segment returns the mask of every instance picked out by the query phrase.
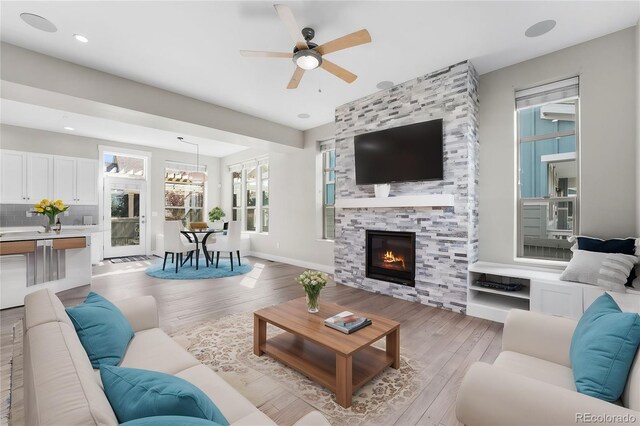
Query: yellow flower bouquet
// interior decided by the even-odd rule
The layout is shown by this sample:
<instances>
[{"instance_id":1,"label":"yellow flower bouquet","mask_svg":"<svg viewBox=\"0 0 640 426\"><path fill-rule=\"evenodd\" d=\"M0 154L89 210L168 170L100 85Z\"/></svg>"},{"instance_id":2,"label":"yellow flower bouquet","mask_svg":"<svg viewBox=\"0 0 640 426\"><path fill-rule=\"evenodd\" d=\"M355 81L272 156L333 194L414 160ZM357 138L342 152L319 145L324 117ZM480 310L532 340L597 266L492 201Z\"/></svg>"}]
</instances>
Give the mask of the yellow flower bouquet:
<instances>
[{"instance_id":1,"label":"yellow flower bouquet","mask_svg":"<svg viewBox=\"0 0 640 426\"><path fill-rule=\"evenodd\" d=\"M44 216L48 217L49 222L48 223L49 229L55 224L55 219L57 215L66 211L70 208L66 205L60 200L53 200L43 199L38 203L34 204L35 212Z\"/></svg>"}]
</instances>

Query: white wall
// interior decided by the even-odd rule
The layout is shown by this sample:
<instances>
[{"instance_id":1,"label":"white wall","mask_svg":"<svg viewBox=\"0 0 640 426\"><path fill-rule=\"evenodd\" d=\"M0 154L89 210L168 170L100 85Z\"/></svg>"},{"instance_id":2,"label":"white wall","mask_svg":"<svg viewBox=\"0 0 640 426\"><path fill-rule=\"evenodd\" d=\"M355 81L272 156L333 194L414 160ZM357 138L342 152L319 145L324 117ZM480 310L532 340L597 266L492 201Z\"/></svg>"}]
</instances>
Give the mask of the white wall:
<instances>
[{"instance_id":1,"label":"white wall","mask_svg":"<svg viewBox=\"0 0 640 426\"><path fill-rule=\"evenodd\" d=\"M186 148L180 152L116 142L19 127L4 125L0 125L0 148L5 149L51 154L75 157L98 159L98 145L104 145L132 149L150 152L152 156L150 167L151 192L150 196L151 206L151 211L157 213L156 217L149 216L151 220L151 249L155 251L155 235L162 232L164 217L164 182L165 160L195 164L196 156ZM212 207L218 205L220 201L219 180L220 176L220 158L200 155L200 164L207 166L208 176L206 202L207 211Z\"/></svg>"},{"instance_id":2,"label":"white wall","mask_svg":"<svg viewBox=\"0 0 640 426\"><path fill-rule=\"evenodd\" d=\"M222 191L221 196L223 209L229 216L231 211L231 181L228 166L265 154L269 155L270 169L269 196L270 221L268 234L251 233L251 254L268 259L286 262L304 267L317 269L329 272L333 272L333 241L321 240L321 222L322 214L317 201L318 180L316 165L318 153L318 141L325 140L335 136L334 122L305 131L305 141L303 149L290 148L285 154L251 149L222 159L221 170Z\"/></svg>"},{"instance_id":3,"label":"white wall","mask_svg":"<svg viewBox=\"0 0 640 426\"><path fill-rule=\"evenodd\" d=\"M637 61L636 28L630 28L612 34L480 76L479 96L480 100L479 128L480 150L480 201L479 254L480 260L509 263L514 263L515 231L515 169L514 90L580 74L580 153L581 171L580 194L580 233L602 237L622 237L636 234L636 195L638 162L635 155L638 114L636 109Z\"/></svg>"},{"instance_id":4,"label":"white wall","mask_svg":"<svg viewBox=\"0 0 640 426\"><path fill-rule=\"evenodd\" d=\"M637 166L640 165L640 18L635 28L636 38L635 48L636 60L636 174L636 235L640 235L640 167Z\"/></svg>"}]
</instances>

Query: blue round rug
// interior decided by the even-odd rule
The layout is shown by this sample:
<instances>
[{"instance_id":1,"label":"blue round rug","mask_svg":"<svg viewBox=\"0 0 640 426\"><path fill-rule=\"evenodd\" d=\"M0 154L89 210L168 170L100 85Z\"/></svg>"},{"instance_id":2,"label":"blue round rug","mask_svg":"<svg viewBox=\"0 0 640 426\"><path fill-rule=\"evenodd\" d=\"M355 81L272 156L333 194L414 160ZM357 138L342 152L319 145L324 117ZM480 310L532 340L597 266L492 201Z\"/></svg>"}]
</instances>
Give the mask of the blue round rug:
<instances>
[{"instance_id":1,"label":"blue round rug","mask_svg":"<svg viewBox=\"0 0 640 426\"><path fill-rule=\"evenodd\" d=\"M178 273L175 272L175 264L170 262L170 256L167 262L164 272L162 269L162 260L150 266L145 270L146 274L152 277L164 279L173 279L188 280L201 279L220 278L240 275L248 273L252 270L252 266L245 259L241 259L242 266L238 266L236 257L234 255L234 269L231 271L229 258L220 258L218 268L215 268L215 262L207 268L204 257L201 257L199 261L199 268L197 271L194 263L192 267L188 262L183 266L178 269Z\"/></svg>"}]
</instances>

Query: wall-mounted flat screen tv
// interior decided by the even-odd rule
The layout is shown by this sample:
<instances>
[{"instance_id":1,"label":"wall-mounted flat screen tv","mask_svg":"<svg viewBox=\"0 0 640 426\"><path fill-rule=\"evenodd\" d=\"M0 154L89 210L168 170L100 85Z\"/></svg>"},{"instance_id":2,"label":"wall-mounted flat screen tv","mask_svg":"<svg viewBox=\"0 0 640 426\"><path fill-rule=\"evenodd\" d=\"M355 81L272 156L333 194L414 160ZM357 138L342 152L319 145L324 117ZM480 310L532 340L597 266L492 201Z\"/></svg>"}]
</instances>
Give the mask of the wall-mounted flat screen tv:
<instances>
[{"instance_id":1,"label":"wall-mounted flat screen tv","mask_svg":"<svg viewBox=\"0 0 640 426\"><path fill-rule=\"evenodd\" d=\"M395 182L438 180L443 180L443 120L439 119L358 135L354 137L356 184L360 185L369 184L381 184Z\"/></svg>"}]
</instances>

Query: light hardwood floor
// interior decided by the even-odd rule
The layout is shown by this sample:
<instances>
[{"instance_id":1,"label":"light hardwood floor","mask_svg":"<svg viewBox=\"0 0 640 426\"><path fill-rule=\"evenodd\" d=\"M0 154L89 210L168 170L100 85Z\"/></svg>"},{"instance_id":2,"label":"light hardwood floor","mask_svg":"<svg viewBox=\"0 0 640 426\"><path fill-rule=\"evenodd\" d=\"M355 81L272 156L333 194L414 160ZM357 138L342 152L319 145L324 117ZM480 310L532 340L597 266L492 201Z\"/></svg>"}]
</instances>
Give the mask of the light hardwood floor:
<instances>
[{"instance_id":1,"label":"light hardwood floor","mask_svg":"<svg viewBox=\"0 0 640 426\"><path fill-rule=\"evenodd\" d=\"M456 425L454 405L458 387L468 366L478 360L493 362L501 348L502 328L500 324L356 289L331 282L322 292L321 300L388 317L401 323L401 355L420 361L425 366L419 372L424 384L421 390L409 406L394 413L391 423L397 425ZM82 302L89 291L95 291L110 299L118 299L142 295L152 295L157 299L161 326L168 334L194 321L219 318L232 313L251 312L257 309L303 296L303 291L293 278L304 270L295 266L249 257L255 268L250 274L213 280L162 280L149 277L143 273L147 262L116 264L107 262L94 268L92 285L61 292L59 296L65 305L73 305ZM302 400L289 395L274 395L259 408L279 424L292 424L313 408ZM4 379L10 354L11 326L23 316L23 307L0 311L0 343L2 347L0 358Z\"/></svg>"}]
</instances>

